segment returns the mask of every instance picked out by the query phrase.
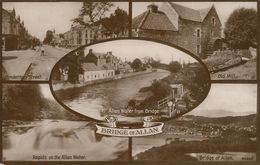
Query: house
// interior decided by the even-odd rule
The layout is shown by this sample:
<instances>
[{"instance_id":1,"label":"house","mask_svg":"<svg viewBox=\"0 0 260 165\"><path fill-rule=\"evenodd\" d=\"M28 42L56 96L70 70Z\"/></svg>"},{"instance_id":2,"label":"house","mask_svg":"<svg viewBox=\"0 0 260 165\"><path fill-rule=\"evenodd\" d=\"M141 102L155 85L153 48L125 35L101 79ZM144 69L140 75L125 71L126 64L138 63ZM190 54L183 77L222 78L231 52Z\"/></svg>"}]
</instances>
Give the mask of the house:
<instances>
[{"instance_id":1,"label":"house","mask_svg":"<svg viewBox=\"0 0 260 165\"><path fill-rule=\"evenodd\" d=\"M159 9L157 5L152 4L147 7L147 11L133 18L132 23L132 30L133 36L138 37L144 37L162 40L168 42L172 43L181 47L193 53L202 58L204 58L213 53L214 49L219 49L219 44L215 45L216 41L221 41L221 23L215 8L214 5L209 8L199 10L195 10L172 2L163 2Z\"/></svg>"},{"instance_id":2,"label":"house","mask_svg":"<svg viewBox=\"0 0 260 165\"><path fill-rule=\"evenodd\" d=\"M80 74L79 77L79 81L82 82L82 81L85 82L90 81L103 79L112 78L115 76L115 72L118 68L117 69L117 65L119 61L112 53L112 52L103 53L95 52L94 53L92 49L89 49L88 53L83 53L87 55L82 59L81 67L83 71L83 74Z\"/></svg>"},{"instance_id":3,"label":"house","mask_svg":"<svg viewBox=\"0 0 260 165\"><path fill-rule=\"evenodd\" d=\"M29 48L31 45L31 41L33 38L28 32L24 26L24 22L22 21L21 20L20 16L17 16L15 10L16 9L10 10L6 10L2 8L2 50L7 51L11 50L24 49Z\"/></svg>"},{"instance_id":4,"label":"house","mask_svg":"<svg viewBox=\"0 0 260 165\"><path fill-rule=\"evenodd\" d=\"M82 62L81 67L83 71L83 74L79 74L79 82L87 82L97 80L112 78L115 76L115 72L113 68L107 66L101 65L97 65L94 63L83 63Z\"/></svg>"},{"instance_id":5,"label":"house","mask_svg":"<svg viewBox=\"0 0 260 165\"><path fill-rule=\"evenodd\" d=\"M104 19L106 18L104 18L97 21L88 25L82 25L77 23L73 23L68 31L64 33L64 40L62 45L68 47L77 47L92 43L95 41L97 41L116 37L116 35L111 33L104 25ZM121 34L124 35L126 34Z\"/></svg>"}]
</instances>

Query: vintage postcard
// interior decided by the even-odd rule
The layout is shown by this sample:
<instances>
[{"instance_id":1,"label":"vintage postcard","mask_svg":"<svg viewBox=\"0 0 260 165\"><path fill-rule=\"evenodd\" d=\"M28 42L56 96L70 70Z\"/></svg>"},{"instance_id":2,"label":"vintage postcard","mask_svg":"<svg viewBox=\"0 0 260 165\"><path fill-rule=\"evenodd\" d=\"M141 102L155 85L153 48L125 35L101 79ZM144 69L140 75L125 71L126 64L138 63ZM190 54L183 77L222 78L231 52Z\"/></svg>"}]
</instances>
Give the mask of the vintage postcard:
<instances>
[{"instance_id":1,"label":"vintage postcard","mask_svg":"<svg viewBox=\"0 0 260 165\"><path fill-rule=\"evenodd\" d=\"M128 0L106 1L43 1L16 2L9 0L2 2L1 55L1 149L0 156L2 164L89 164L171 164L214 165L219 164L258 165L260 160L259 127L259 81L258 77L260 72L258 54L259 32L258 1L138 1Z\"/></svg>"}]
</instances>

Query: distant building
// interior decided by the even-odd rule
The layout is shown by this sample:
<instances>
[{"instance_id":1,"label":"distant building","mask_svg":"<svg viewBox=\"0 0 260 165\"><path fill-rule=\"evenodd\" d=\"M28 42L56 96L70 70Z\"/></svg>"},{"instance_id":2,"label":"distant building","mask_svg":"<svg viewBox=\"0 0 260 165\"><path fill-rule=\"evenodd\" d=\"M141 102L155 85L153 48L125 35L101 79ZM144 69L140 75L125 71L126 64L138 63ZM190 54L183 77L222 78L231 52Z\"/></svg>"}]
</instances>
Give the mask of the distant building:
<instances>
[{"instance_id":1,"label":"distant building","mask_svg":"<svg viewBox=\"0 0 260 165\"><path fill-rule=\"evenodd\" d=\"M119 66L123 65L122 64L122 61L118 58L112 54L112 52L103 53L95 52L94 53L92 49L89 49L89 51L83 59L82 62L81 67L83 71L83 74L80 74L79 77L79 81L84 82L102 79L113 78L115 75L117 70L118 72L119 70Z\"/></svg>"},{"instance_id":2,"label":"distant building","mask_svg":"<svg viewBox=\"0 0 260 165\"><path fill-rule=\"evenodd\" d=\"M119 34L119 36L117 36L109 31L104 25L104 19L99 20L87 26L82 25L74 23L73 25L72 23L70 30L64 33L64 40L62 45L64 46L71 47L77 47L95 42L96 41L104 40L105 39L114 38L122 36L127 36L127 29Z\"/></svg>"},{"instance_id":3,"label":"distant building","mask_svg":"<svg viewBox=\"0 0 260 165\"><path fill-rule=\"evenodd\" d=\"M24 22L22 20L21 22L20 16L16 16L16 14L15 9L11 10L6 10L2 8L2 50L6 51L10 50L25 49L30 47L31 45L31 41L34 37L31 36L28 32L24 26Z\"/></svg>"},{"instance_id":4,"label":"distant building","mask_svg":"<svg viewBox=\"0 0 260 165\"><path fill-rule=\"evenodd\" d=\"M189 8L183 6L175 3L169 2L165 2L161 5L160 9L154 4L152 4L147 7L148 10L132 19L132 26L133 36L140 37L144 37L153 38L169 42L177 45L186 49L200 57L204 59L207 55L211 55L213 51L219 49L219 42L221 39L221 23L218 15L214 6L206 9L196 10Z\"/></svg>"}]
</instances>

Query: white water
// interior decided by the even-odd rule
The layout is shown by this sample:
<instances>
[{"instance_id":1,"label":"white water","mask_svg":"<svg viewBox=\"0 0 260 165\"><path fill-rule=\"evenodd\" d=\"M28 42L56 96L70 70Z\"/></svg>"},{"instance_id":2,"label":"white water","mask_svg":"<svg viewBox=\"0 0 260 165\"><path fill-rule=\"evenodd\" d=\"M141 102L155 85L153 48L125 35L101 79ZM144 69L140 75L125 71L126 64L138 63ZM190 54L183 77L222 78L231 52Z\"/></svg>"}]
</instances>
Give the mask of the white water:
<instances>
[{"instance_id":1,"label":"white water","mask_svg":"<svg viewBox=\"0 0 260 165\"><path fill-rule=\"evenodd\" d=\"M86 126L89 122L84 122L62 121L53 122L46 120L47 121L42 121L35 127L29 130L25 133L20 135L13 132L8 134L4 140L8 141L9 147L4 146L3 153L4 160L13 161L26 161L37 161L36 156L34 159L32 155L39 156L45 155L47 159L38 159L44 161L56 161L60 160L65 161L107 161L117 159L120 153L125 152L128 148L128 138L108 137L97 138L95 132L94 128L90 126ZM69 157L74 155L79 155L83 157L80 159L69 159ZM58 159L58 157L63 155L67 155L67 158ZM51 160L49 156L57 156L55 160Z\"/></svg>"}]
</instances>

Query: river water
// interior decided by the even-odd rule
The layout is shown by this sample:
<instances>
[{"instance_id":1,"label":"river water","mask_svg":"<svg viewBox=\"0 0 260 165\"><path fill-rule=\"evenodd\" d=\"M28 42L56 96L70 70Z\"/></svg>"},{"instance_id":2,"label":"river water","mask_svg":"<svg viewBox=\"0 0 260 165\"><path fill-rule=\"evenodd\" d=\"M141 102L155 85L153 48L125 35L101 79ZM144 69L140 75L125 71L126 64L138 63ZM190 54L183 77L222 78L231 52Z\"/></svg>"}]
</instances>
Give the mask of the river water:
<instances>
[{"instance_id":1,"label":"river water","mask_svg":"<svg viewBox=\"0 0 260 165\"><path fill-rule=\"evenodd\" d=\"M100 120L104 120L105 116L101 116L100 112L103 109L108 109L113 108L111 109L119 110L126 107L129 100L133 99L140 89L147 86L150 86L154 79L160 79L165 77L171 74L165 70L159 70L156 72L152 72L121 79L110 82L103 83L101 84L91 85L83 87L63 90L57 92L56 94L58 99L60 99L62 102L73 110L89 117ZM118 120L127 120L125 121L134 120L142 120L139 118L132 118L120 116Z\"/></svg>"},{"instance_id":2,"label":"river water","mask_svg":"<svg viewBox=\"0 0 260 165\"><path fill-rule=\"evenodd\" d=\"M60 161L58 160L67 161L105 161L114 160L119 158L121 154L128 151L128 138L110 137L106 137L99 135L95 134L95 128L94 124L89 122L67 121L57 121L45 120L43 121L32 122L30 125L25 125L13 126L12 131L9 131L3 134L3 156L4 160L13 161ZM22 133L17 131L18 127L28 127L31 128Z\"/></svg>"}]
</instances>

